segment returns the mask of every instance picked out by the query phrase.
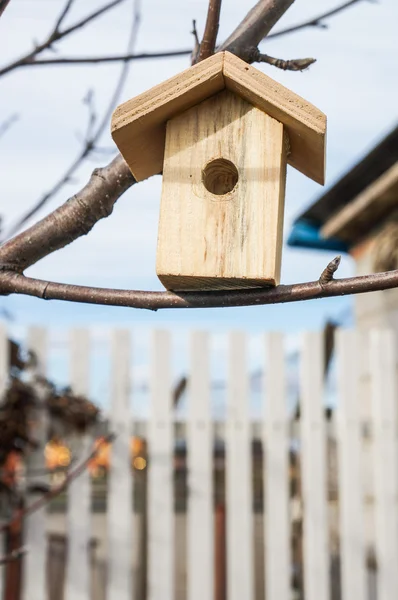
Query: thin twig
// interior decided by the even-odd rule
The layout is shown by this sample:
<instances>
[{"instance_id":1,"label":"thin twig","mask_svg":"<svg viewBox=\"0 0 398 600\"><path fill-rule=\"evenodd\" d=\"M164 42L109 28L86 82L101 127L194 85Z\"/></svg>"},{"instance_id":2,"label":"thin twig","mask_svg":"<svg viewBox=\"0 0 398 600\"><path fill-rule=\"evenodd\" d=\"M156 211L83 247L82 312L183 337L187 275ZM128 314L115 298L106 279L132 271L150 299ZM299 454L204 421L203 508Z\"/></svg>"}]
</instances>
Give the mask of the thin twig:
<instances>
[{"instance_id":1,"label":"thin twig","mask_svg":"<svg viewBox=\"0 0 398 600\"><path fill-rule=\"evenodd\" d=\"M53 31L55 32L59 32L61 25L67 16L67 15L70 11L75 0L67 0L67 1L56 22Z\"/></svg>"},{"instance_id":2,"label":"thin twig","mask_svg":"<svg viewBox=\"0 0 398 600\"><path fill-rule=\"evenodd\" d=\"M19 117L18 113L13 113L15 114L10 115L7 119L0 124L0 138L2 138L5 134L12 126L14 124L18 121Z\"/></svg>"},{"instance_id":3,"label":"thin twig","mask_svg":"<svg viewBox=\"0 0 398 600\"><path fill-rule=\"evenodd\" d=\"M20 67L33 64L40 53L47 49L53 47L54 43L62 39L87 25L126 0L112 0L86 17L75 23L69 27L61 31L57 27L64 19L69 10L69 1L66 7L62 10L60 15L57 20L54 27L44 42L35 46L33 50L20 58L12 62L0 69L0 76L4 75Z\"/></svg>"},{"instance_id":4,"label":"thin twig","mask_svg":"<svg viewBox=\"0 0 398 600\"><path fill-rule=\"evenodd\" d=\"M207 17L205 29L199 51L198 57L196 62L199 62L209 57L214 54L219 26L219 23L222 0L209 0Z\"/></svg>"},{"instance_id":5,"label":"thin twig","mask_svg":"<svg viewBox=\"0 0 398 600\"><path fill-rule=\"evenodd\" d=\"M78 169L84 162L94 149L97 143L107 127L108 127L111 116L121 94L127 78L130 66L127 61L123 65L114 91L103 116L95 131L91 135L92 115L92 110L89 116L89 128L83 148L56 184L17 221L10 229L7 237L12 236L47 203L57 193L68 183ZM141 0L134 0L133 16L133 20L127 48L127 52L130 53L135 45L139 28L141 16L140 10Z\"/></svg>"},{"instance_id":6,"label":"thin twig","mask_svg":"<svg viewBox=\"0 0 398 600\"><path fill-rule=\"evenodd\" d=\"M339 267L341 261L341 257L340 255L336 257L327 265L327 266L322 273L319 279L319 283L322 285L328 284L332 281L334 277L334 273L336 272Z\"/></svg>"},{"instance_id":7,"label":"thin twig","mask_svg":"<svg viewBox=\"0 0 398 600\"><path fill-rule=\"evenodd\" d=\"M191 292L183 293L142 291L101 288L64 284L30 278L18 273L7 271L0 272L0 293L7 295L15 293L27 295L47 300L62 300L82 303L156 310L170 308L212 308L219 307L256 306L281 303L287 303L305 300L354 294L398 288L398 270L331 281L326 285L321 285L319 281L279 286L272 288L257 288L246 290L233 290L214 292Z\"/></svg>"},{"instance_id":8,"label":"thin twig","mask_svg":"<svg viewBox=\"0 0 398 600\"><path fill-rule=\"evenodd\" d=\"M316 27L324 29L328 26L322 22L326 19L336 15L340 13L351 6L360 2L364 0L350 0L335 8L309 20L303 22L275 32L271 33L266 36L267 39L278 37L298 31L305 28L312 27Z\"/></svg>"},{"instance_id":9,"label":"thin twig","mask_svg":"<svg viewBox=\"0 0 398 600\"><path fill-rule=\"evenodd\" d=\"M9 520L0 526L0 533L4 532L11 526L24 519L44 506L50 501L62 493L70 484L74 480L80 476L85 470L90 462L93 460L100 450L101 446L106 443L112 442L115 436L114 434L109 434L100 441L87 458L74 469L67 474L63 482L40 497L29 505L16 512L16 514Z\"/></svg>"},{"instance_id":10,"label":"thin twig","mask_svg":"<svg viewBox=\"0 0 398 600\"><path fill-rule=\"evenodd\" d=\"M286 60L277 58L258 52L258 55L254 58L252 62L261 62L269 64L283 70L296 71L301 71L305 70L315 63L316 59L312 58L296 59Z\"/></svg>"},{"instance_id":11,"label":"thin twig","mask_svg":"<svg viewBox=\"0 0 398 600\"><path fill-rule=\"evenodd\" d=\"M27 550L24 546L21 547L14 550L2 557L0 557L0 566L19 559L25 554L26 554Z\"/></svg>"},{"instance_id":12,"label":"thin twig","mask_svg":"<svg viewBox=\"0 0 398 600\"><path fill-rule=\"evenodd\" d=\"M191 34L193 35L194 39L194 48L189 52L191 55L191 63L192 65L196 63L198 55L200 48L200 44L197 30L196 25L196 20L194 19L193 21Z\"/></svg>"},{"instance_id":13,"label":"thin twig","mask_svg":"<svg viewBox=\"0 0 398 600\"><path fill-rule=\"evenodd\" d=\"M183 49L179 50L162 52L153 52L134 54L135 53L110 56L106 55L102 56L84 57L63 57L49 58L37 60L32 63L27 63L20 66L22 67L36 67L56 65L74 65L97 64L103 63L126 62L140 60L177 57L190 55L193 53L192 49Z\"/></svg>"}]
</instances>

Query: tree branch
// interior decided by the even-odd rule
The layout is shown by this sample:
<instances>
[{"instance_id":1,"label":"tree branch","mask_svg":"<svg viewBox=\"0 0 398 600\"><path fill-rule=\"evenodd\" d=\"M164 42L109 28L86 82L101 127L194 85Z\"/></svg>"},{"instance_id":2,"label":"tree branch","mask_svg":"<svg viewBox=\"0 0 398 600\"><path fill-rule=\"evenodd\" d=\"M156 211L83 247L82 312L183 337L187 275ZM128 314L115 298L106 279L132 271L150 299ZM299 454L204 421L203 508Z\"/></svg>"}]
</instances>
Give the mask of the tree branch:
<instances>
[{"instance_id":1,"label":"tree branch","mask_svg":"<svg viewBox=\"0 0 398 600\"><path fill-rule=\"evenodd\" d=\"M0 17L1 17L8 5L10 1L11 0L0 0Z\"/></svg>"},{"instance_id":2,"label":"tree branch","mask_svg":"<svg viewBox=\"0 0 398 600\"><path fill-rule=\"evenodd\" d=\"M10 230L7 237L13 235L30 219L67 183L68 183L74 174L92 152L109 123L113 111L117 103L122 91L129 72L129 63L125 62L122 67L116 86L103 117L96 129L92 131L96 119L92 106L92 96L89 92L86 101L89 107L89 123L85 141L82 149L79 154L56 184L37 202L33 206L30 210L19 219ZM133 19L127 48L128 52L132 50L136 42L139 27L141 18L140 9L140 0L133 0Z\"/></svg>"},{"instance_id":3,"label":"tree branch","mask_svg":"<svg viewBox=\"0 0 398 600\"><path fill-rule=\"evenodd\" d=\"M32 65L35 61L37 56L45 50L51 48L55 43L88 24L126 0L113 0L79 21L62 31L58 29L69 11L74 0L68 0L66 5L57 20L54 27L46 40L40 44L36 45L34 49L22 57L0 69L0 76L4 75L22 66Z\"/></svg>"},{"instance_id":4,"label":"tree branch","mask_svg":"<svg viewBox=\"0 0 398 600\"><path fill-rule=\"evenodd\" d=\"M258 52L252 62L263 62L271 65L283 70L296 71L301 71L305 70L315 63L316 59L312 58L296 59L287 60L275 58L266 54Z\"/></svg>"},{"instance_id":5,"label":"tree branch","mask_svg":"<svg viewBox=\"0 0 398 600\"><path fill-rule=\"evenodd\" d=\"M247 62L252 62L252 56L253 52L264 38L292 4L295 0L259 0L255 6L250 11L239 25L221 46L219 50L228 50L242 59Z\"/></svg>"},{"instance_id":6,"label":"tree branch","mask_svg":"<svg viewBox=\"0 0 398 600\"><path fill-rule=\"evenodd\" d=\"M198 57L195 62L199 62L209 57L214 54L216 43L219 26L219 22L222 0L209 0L208 10L206 23L202 41L200 47Z\"/></svg>"},{"instance_id":7,"label":"tree branch","mask_svg":"<svg viewBox=\"0 0 398 600\"><path fill-rule=\"evenodd\" d=\"M327 25L323 23L324 20L340 13L351 6L365 0L350 0L335 8L309 20L303 22L267 35L267 39L278 37L295 32L305 28L312 27L316 27L324 29L327 28Z\"/></svg>"},{"instance_id":8,"label":"tree branch","mask_svg":"<svg viewBox=\"0 0 398 600\"><path fill-rule=\"evenodd\" d=\"M139 60L176 57L189 55L192 53L192 49L183 49L174 51L132 54L126 54L110 56L76 57L66 57L42 59L29 63L22 64L21 67L35 67L57 65L77 65L94 64L120 62L125 62Z\"/></svg>"},{"instance_id":9,"label":"tree branch","mask_svg":"<svg viewBox=\"0 0 398 600\"><path fill-rule=\"evenodd\" d=\"M122 157L119 155L106 167L94 170L89 181L83 189L54 211L41 220L0 247L0 268L9 268L20 273L49 254L64 247L78 238L87 234L100 219L108 217L112 212L114 204L127 189L136 182Z\"/></svg>"},{"instance_id":10,"label":"tree branch","mask_svg":"<svg viewBox=\"0 0 398 600\"><path fill-rule=\"evenodd\" d=\"M384 290L398 287L398 270L388 272L331 281L327 284L318 281L288 285L280 285L274 288L257 288L245 290L233 290L214 292L192 292L186 293L158 292L112 289L81 286L57 283L30 278L18 273L7 271L0 272L0 293L7 295L14 293L28 295L47 300L59 300L83 303L154 310L170 308L203 308L253 306L291 302Z\"/></svg>"}]
</instances>

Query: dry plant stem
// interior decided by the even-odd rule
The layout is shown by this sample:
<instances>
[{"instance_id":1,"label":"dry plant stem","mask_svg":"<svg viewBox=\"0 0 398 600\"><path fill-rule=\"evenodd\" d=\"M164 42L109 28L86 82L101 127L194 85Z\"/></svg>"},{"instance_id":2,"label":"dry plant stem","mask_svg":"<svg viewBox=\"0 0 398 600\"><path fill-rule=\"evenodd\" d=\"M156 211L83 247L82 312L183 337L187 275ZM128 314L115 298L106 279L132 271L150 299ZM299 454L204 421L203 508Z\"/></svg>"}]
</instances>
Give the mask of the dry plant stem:
<instances>
[{"instance_id":1,"label":"dry plant stem","mask_svg":"<svg viewBox=\"0 0 398 600\"><path fill-rule=\"evenodd\" d=\"M398 287L398 270L388 272L331 281L323 285L319 281L289 285L280 285L274 288L258 288L246 290L235 290L219 292L196 292L175 294L171 292L154 292L97 288L57 283L28 278L18 273L8 272L0 273L0 293L5 294L19 293L48 300L52 299L102 305L138 308L153 310L172 308L205 308L251 306L284 303L390 289Z\"/></svg>"},{"instance_id":2,"label":"dry plant stem","mask_svg":"<svg viewBox=\"0 0 398 600\"><path fill-rule=\"evenodd\" d=\"M22 272L27 268L53 252L64 247L78 238L87 234L100 219L108 217L112 212L114 204L118 199L130 186L134 184L135 180L122 157L119 155L106 167L94 170L89 181L83 189L54 211L44 218L0 247L0 268Z\"/></svg>"},{"instance_id":3,"label":"dry plant stem","mask_svg":"<svg viewBox=\"0 0 398 600\"><path fill-rule=\"evenodd\" d=\"M288 34L310 27L326 28L327 26L322 22L326 19L336 15L340 13L351 6L363 1L364 0L350 0L346 2L331 10L321 14L311 19L284 29L277 31L266 36L268 39L282 36Z\"/></svg>"},{"instance_id":4,"label":"dry plant stem","mask_svg":"<svg viewBox=\"0 0 398 600\"><path fill-rule=\"evenodd\" d=\"M198 58L195 62L199 62L209 57L214 54L216 43L219 26L219 22L222 0L209 0L209 4L205 29L200 47Z\"/></svg>"},{"instance_id":5,"label":"dry plant stem","mask_svg":"<svg viewBox=\"0 0 398 600\"><path fill-rule=\"evenodd\" d=\"M103 444L111 442L115 438L114 434L109 434L101 440L95 449L91 452L89 456L74 469L69 472L62 483L58 486L47 492L35 501L21 510L17 511L16 515L0 527L0 533L4 532L11 526L19 521L24 519L44 506L50 501L67 489L70 483L81 475L86 469L88 465L96 456L100 450Z\"/></svg>"},{"instance_id":6,"label":"dry plant stem","mask_svg":"<svg viewBox=\"0 0 398 600\"><path fill-rule=\"evenodd\" d=\"M68 0L68 1L57 20L53 29L45 41L35 46L33 50L22 57L0 69L0 76L4 75L22 66L30 65L34 63L38 55L45 50L51 48L55 42L57 42L74 32L84 27L94 20L126 0L114 0L104 5L83 19L75 23L69 27L61 31L59 28L74 1Z\"/></svg>"}]
</instances>

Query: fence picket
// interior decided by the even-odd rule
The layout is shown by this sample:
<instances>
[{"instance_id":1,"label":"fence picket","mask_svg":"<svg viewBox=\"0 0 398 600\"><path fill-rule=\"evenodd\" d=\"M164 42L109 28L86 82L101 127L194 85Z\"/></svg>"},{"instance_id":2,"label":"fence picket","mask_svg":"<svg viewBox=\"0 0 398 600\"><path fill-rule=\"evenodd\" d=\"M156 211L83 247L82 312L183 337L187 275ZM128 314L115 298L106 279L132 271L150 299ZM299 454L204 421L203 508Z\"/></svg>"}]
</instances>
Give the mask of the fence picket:
<instances>
[{"instance_id":1,"label":"fence picket","mask_svg":"<svg viewBox=\"0 0 398 600\"><path fill-rule=\"evenodd\" d=\"M306 600L328 600L330 596L329 570L328 532L327 489L326 466L326 443L324 411L322 402L323 388L323 343L322 334L315 332L305 333L301 361L301 429L302 461L301 465L302 473L302 493L304 509L303 538L304 584Z\"/></svg>"},{"instance_id":2,"label":"fence picket","mask_svg":"<svg viewBox=\"0 0 398 600\"><path fill-rule=\"evenodd\" d=\"M130 445L131 427L130 394L130 333L125 330L116 330L112 337L111 406L109 427L111 432L116 434L112 446L109 475L108 492L107 526L108 532L108 559L107 600L131 600L132 594L132 476Z\"/></svg>"},{"instance_id":3,"label":"fence picket","mask_svg":"<svg viewBox=\"0 0 398 600\"><path fill-rule=\"evenodd\" d=\"M7 389L9 370L9 348L7 330L4 324L0 324L0 403L2 403ZM3 600L4 590L4 582L5 566L0 567L0 599ZM4 556L6 552L5 545L5 537L4 533L0 532L0 557Z\"/></svg>"},{"instance_id":4,"label":"fence picket","mask_svg":"<svg viewBox=\"0 0 398 600\"><path fill-rule=\"evenodd\" d=\"M359 389L359 347L357 333L353 331L338 331L336 345L338 365L337 380L339 398L337 426L338 442L340 529L340 547L342 600L365 600L366 595L365 549L364 544L364 523L363 489L361 461L361 423Z\"/></svg>"},{"instance_id":5,"label":"fence picket","mask_svg":"<svg viewBox=\"0 0 398 600\"><path fill-rule=\"evenodd\" d=\"M174 596L174 514L173 491L173 432L170 359L171 346L169 333L165 331L155 331L153 339L151 385L151 409L148 436L150 458L148 476L148 600L172 600Z\"/></svg>"},{"instance_id":6,"label":"fence picket","mask_svg":"<svg viewBox=\"0 0 398 600\"><path fill-rule=\"evenodd\" d=\"M47 478L43 473L45 466L44 450L47 440L48 418L47 410L43 405L47 396L47 391L42 382L36 380L36 376L45 376L47 359L47 333L43 328L33 327L28 331L28 347L36 356L37 362L34 370L32 382L38 404L32 409L30 417L32 421L31 434L38 446L28 455L26 466L27 484L31 486L48 483ZM46 596L46 570L47 551L46 528L46 507L42 507L27 518L24 523L24 541L27 551L24 561L23 582L23 600L43 600ZM26 493L26 504L29 505L37 499L37 493ZM41 475L37 474L42 471Z\"/></svg>"},{"instance_id":7,"label":"fence picket","mask_svg":"<svg viewBox=\"0 0 398 600\"><path fill-rule=\"evenodd\" d=\"M203 332L196 332L192 335L191 346L191 368L189 384L189 395L187 425L187 459L189 499L188 504L188 557L187 564L188 600L213 599L214 590L214 528L213 505L213 441L210 402L210 385L208 335Z\"/></svg>"},{"instance_id":8,"label":"fence picket","mask_svg":"<svg viewBox=\"0 0 398 600\"><path fill-rule=\"evenodd\" d=\"M91 484L89 470L85 469L83 473L69 484L68 491L67 520L67 555L65 593L65 600L88 600L90 596L91 581L90 564L91 506ZM77 329L71 331L70 346L70 383L74 393L89 396L89 373L90 345L89 332L84 329ZM92 437L88 432L82 435L76 433L70 441L73 456L79 462L83 461L90 453L92 446Z\"/></svg>"},{"instance_id":9,"label":"fence picket","mask_svg":"<svg viewBox=\"0 0 398 600\"><path fill-rule=\"evenodd\" d=\"M265 510L264 509L266 594L267 600L290 600L290 581L291 573L290 550L289 495L289 434L284 361L283 338L280 333L271 333L266 336L266 344L267 356L265 368L266 382L264 397L264 417L263 438Z\"/></svg>"},{"instance_id":10,"label":"fence picket","mask_svg":"<svg viewBox=\"0 0 398 600\"><path fill-rule=\"evenodd\" d=\"M253 526L252 508L253 504L252 481L252 446L251 431L249 419L249 391L246 364L246 339L243 332L232 332L229 338L229 366L227 396L227 413L225 441L226 445L226 481L227 527L227 588L228 600L252 600L254 596Z\"/></svg>"},{"instance_id":11,"label":"fence picket","mask_svg":"<svg viewBox=\"0 0 398 600\"><path fill-rule=\"evenodd\" d=\"M377 576L377 600L389 600L396 595L398 587L398 518L397 509L398 487L397 403L397 356L395 344L396 340L394 332L386 330L371 331L370 340L370 356L372 409L374 441L375 511L376 533L376 555L378 567Z\"/></svg>"}]
</instances>

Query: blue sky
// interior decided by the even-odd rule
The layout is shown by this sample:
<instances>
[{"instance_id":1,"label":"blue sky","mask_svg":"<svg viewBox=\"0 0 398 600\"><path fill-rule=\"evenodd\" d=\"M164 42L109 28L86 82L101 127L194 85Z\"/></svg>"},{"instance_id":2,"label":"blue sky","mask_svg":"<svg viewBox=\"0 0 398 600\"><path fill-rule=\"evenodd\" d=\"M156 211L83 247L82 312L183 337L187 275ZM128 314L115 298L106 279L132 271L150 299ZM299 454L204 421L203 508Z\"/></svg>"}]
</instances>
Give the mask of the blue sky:
<instances>
[{"instance_id":1,"label":"blue sky","mask_svg":"<svg viewBox=\"0 0 398 600\"><path fill-rule=\"evenodd\" d=\"M377 3L364 1L328 21L328 30L309 29L263 43L263 51L282 58L314 56L319 61L306 73L285 73L263 64L259 68L323 110L328 116L327 187L332 183L395 125L397 118L396 90L398 5L395 0L381 0ZM106 105L121 66L108 66L20 69L1 79L0 109L3 117L18 112L19 120L0 142L2 193L0 199L0 214L4 215L5 225L10 224L45 192L60 176L79 150L79 134L86 128L86 108L81 101L89 88L94 89L98 114ZM1 305L14 315L14 332L22 331L26 325L41 324L61 332L54 337L65 338L64 331L75 326L90 326L98 339L113 326L129 327L145 338L154 327L168 328L183 336L191 329L206 329L219 336L237 326L253 335L272 329L282 330L290 337L306 329L319 329L328 317L341 318L348 323L352 299L342 298L284 305L246 308L148 312L129 309L99 307L39 300L14 296L1 300ZM156 241L161 179L157 177L131 188L118 203L111 217L99 223L90 235L40 262L27 272L32 276L79 284L142 289L162 289L155 275ZM205 19L208 0L142 0L142 21L136 51L156 51L191 47L192 18L196 18L201 33ZM5 63L30 49L33 42L46 36L63 4L60 0L12 0L0 22L1 63ZM124 52L127 42L131 2L127 2L92 26L59 44L59 55L77 56ZM128 99L189 66L188 57L133 62L121 101ZM316 279L333 254L284 248L282 284ZM321 187L289 167L287 184L285 230L286 235L294 218L323 191ZM275 29L291 25L335 6L338 2L297 0ZM58 206L86 182L92 169L107 160L101 158L84 164L74 180L55 197L35 219ZM219 39L225 38L241 19L251 3L224 0ZM96 0L76 0L70 23L99 4ZM338 275L347 276L354 273L354 263L345 256ZM102 146L113 147L108 131L102 141Z\"/></svg>"}]
</instances>

